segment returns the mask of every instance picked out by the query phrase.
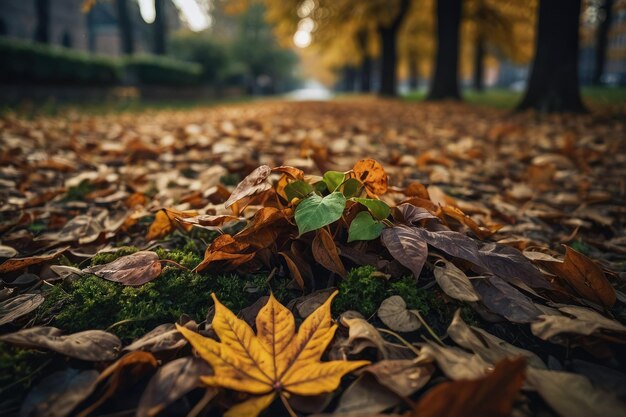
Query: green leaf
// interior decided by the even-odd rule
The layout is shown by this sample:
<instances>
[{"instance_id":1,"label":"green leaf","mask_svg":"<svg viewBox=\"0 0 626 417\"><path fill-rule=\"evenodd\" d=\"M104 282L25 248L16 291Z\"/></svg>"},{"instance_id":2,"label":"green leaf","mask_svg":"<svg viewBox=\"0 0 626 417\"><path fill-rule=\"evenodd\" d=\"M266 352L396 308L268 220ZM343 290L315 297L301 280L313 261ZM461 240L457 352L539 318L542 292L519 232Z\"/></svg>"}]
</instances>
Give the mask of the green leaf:
<instances>
[{"instance_id":1,"label":"green leaf","mask_svg":"<svg viewBox=\"0 0 626 417\"><path fill-rule=\"evenodd\" d=\"M303 199L313 192L314 188L309 184L301 180L296 181L292 182L287 185L284 190L287 197L289 201L293 200L295 198Z\"/></svg>"},{"instance_id":2,"label":"green leaf","mask_svg":"<svg viewBox=\"0 0 626 417\"><path fill-rule=\"evenodd\" d=\"M318 181L313 185L315 189L318 193L323 194L327 191L327 186L325 182L323 181Z\"/></svg>"},{"instance_id":3,"label":"green leaf","mask_svg":"<svg viewBox=\"0 0 626 417\"><path fill-rule=\"evenodd\" d=\"M373 240L380 236L384 226L381 222L374 220L369 212L364 211L357 214L357 215L353 220L349 228L348 243L357 240Z\"/></svg>"},{"instance_id":4,"label":"green leaf","mask_svg":"<svg viewBox=\"0 0 626 417\"><path fill-rule=\"evenodd\" d=\"M311 195L299 203L295 211L295 220L299 230L300 235L320 228L336 221L342 216L346 203L345 197L340 192L334 192L323 198L315 193Z\"/></svg>"},{"instance_id":5,"label":"green leaf","mask_svg":"<svg viewBox=\"0 0 626 417\"><path fill-rule=\"evenodd\" d=\"M335 171L327 171L323 176L323 180L326 184L329 191L334 192L343 182L345 178L345 174L341 172Z\"/></svg>"},{"instance_id":6,"label":"green leaf","mask_svg":"<svg viewBox=\"0 0 626 417\"><path fill-rule=\"evenodd\" d=\"M379 220L386 219L390 214L390 208L387 204L380 200L363 198L351 198L351 200L363 205L368 209L373 216Z\"/></svg>"},{"instance_id":7,"label":"green leaf","mask_svg":"<svg viewBox=\"0 0 626 417\"><path fill-rule=\"evenodd\" d=\"M346 198L354 197L360 195L363 188L363 186L361 182L353 178L351 178L344 182L343 189L343 193Z\"/></svg>"}]
</instances>

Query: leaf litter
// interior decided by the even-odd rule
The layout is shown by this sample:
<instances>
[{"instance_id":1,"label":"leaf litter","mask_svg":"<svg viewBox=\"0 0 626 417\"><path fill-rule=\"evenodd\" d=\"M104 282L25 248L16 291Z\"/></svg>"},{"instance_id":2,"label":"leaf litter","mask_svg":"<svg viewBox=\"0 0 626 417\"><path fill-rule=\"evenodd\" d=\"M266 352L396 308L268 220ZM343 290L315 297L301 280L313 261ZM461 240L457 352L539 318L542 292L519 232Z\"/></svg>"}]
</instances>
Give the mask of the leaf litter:
<instances>
[{"instance_id":1,"label":"leaf litter","mask_svg":"<svg viewBox=\"0 0 626 417\"><path fill-rule=\"evenodd\" d=\"M326 103L254 103L195 110L90 116L74 113L57 118L1 116L0 217L0 353L11 362L33 349L48 360L21 379L0 387L2 415L92 415L136 410L137 415L206 415L212 409L232 415L331 415L480 415L626 416L625 395L600 376L625 381L626 261L623 120L600 115L536 117L454 105L346 100ZM93 285L93 277L124 287L125 301L161 280L225 274L247 283L231 293L247 303L203 295L206 323L177 316L129 340L115 335L125 321L145 320L137 316L102 327L71 332L50 325L49 304L65 285ZM376 271L358 285L350 285L352 272L371 265ZM360 303L373 302L368 314L334 309L349 302L358 311ZM162 299L163 308L175 307L176 299ZM96 298L114 294L93 289ZM184 247L190 256L172 255Z\"/></svg>"}]
</instances>

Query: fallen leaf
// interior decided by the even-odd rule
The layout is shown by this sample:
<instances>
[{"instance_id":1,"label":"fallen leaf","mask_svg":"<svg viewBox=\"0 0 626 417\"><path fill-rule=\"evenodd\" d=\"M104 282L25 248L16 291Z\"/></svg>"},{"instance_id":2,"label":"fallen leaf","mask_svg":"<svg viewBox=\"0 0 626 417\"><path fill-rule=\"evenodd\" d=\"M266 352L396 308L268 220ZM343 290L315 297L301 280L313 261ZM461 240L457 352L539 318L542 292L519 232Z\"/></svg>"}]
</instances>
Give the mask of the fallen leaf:
<instances>
[{"instance_id":1,"label":"fallen leaf","mask_svg":"<svg viewBox=\"0 0 626 417\"><path fill-rule=\"evenodd\" d=\"M439 260L435 265L433 272L436 280L440 288L450 297L457 300L470 302L479 301L480 297L476 292L469 279L466 274L452 263L444 260ZM443 263L443 267L439 265Z\"/></svg>"},{"instance_id":2,"label":"fallen leaf","mask_svg":"<svg viewBox=\"0 0 626 417\"><path fill-rule=\"evenodd\" d=\"M181 211L167 208L163 208L156 213L155 218L150 227L146 236L146 240L150 241L156 239L161 238L172 232L176 223L189 232L194 225L177 222L177 220L183 218L193 218L199 215L196 211Z\"/></svg>"},{"instance_id":3,"label":"fallen leaf","mask_svg":"<svg viewBox=\"0 0 626 417\"><path fill-rule=\"evenodd\" d=\"M617 321L606 318L592 309L576 306L565 306L558 309L564 315L540 315L537 321L531 324L531 330L534 335L544 340L548 340L560 334L575 334L588 336L594 334L601 334L602 331L626 334L626 327Z\"/></svg>"},{"instance_id":4,"label":"fallen leaf","mask_svg":"<svg viewBox=\"0 0 626 417\"><path fill-rule=\"evenodd\" d=\"M387 175L379 162L373 159L362 159L356 163L352 169L357 179L363 183L368 193L375 197L383 194L387 191Z\"/></svg>"},{"instance_id":5,"label":"fallen leaf","mask_svg":"<svg viewBox=\"0 0 626 417\"><path fill-rule=\"evenodd\" d=\"M400 397L409 397L427 384L431 377L435 371L435 367L431 364L418 364L415 360L401 359L395 360L382 360L366 367L359 371L361 373L367 373L373 375L380 384L393 392Z\"/></svg>"},{"instance_id":6,"label":"fallen leaf","mask_svg":"<svg viewBox=\"0 0 626 417\"><path fill-rule=\"evenodd\" d=\"M428 255L427 243L414 233L413 228L400 225L384 229L381 234L381 240L390 253L398 262L412 271L415 278L418 279L424 264Z\"/></svg>"},{"instance_id":7,"label":"fallen leaf","mask_svg":"<svg viewBox=\"0 0 626 417\"><path fill-rule=\"evenodd\" d=\"M345 197L340 192L334 192L324 197L317 194L313 194L300 202L296 208L295 213L295 219L300 235L315 230L319 229L338 220L342 216L346 203Z\"/></svg>"},{"instance_id":8,"label":"fallen leaf","mask_svg":"<svg viewBox=\"0 0 626 417\"><path fill-rule=\"evenodd\" d=\"M98 362L105 361L110 361L116 358L121 347L121 342L118 337L110 333L99 330L89 330L68 335L62 335L62 330L52 327L34 327L0 336L0 341L9 343L26 348L43 349L48 349L66 356L86 361Z\"/></svg>"},{"instance_id":9,"label":"fallen leaf","mask_svg":"<svg viewBox=\"0 0 626 417\"><path fill-rule=\"evenodd\" d=\"M226 208L228 208L235 203L245 198L268 190L271 188L271 184L267 180L272 171L270 167L266 165L262 165L253 171L239 183L228 199L224 204Z\"/></svg>"},{"instance_id":10,"label":"fallen leaf","mask_svg":"<svg viewBox=\"0 0 626 417\"><path fill-rule=\"evenodd\" d=\"M319 229L316 233L316 235L312 243L312 253L315 260L326 269L337 274L343 278L347 275L347 273L339 256L339 252L331 235L324 229Z\"/></svg>"},{"instance_id":11,"label":"fallen leaf","mask_svg":"<svg viewBox=\"0 0 626 417\"><path fill-rule=\"evenodd\" d=\"M404 300L401 296L395 295L384 300L381 304L377 312L378 316L384 324L392 330L402 332L411 332L421 328L421 323L413 310L408 310Z\"/></svg>"},{"instance_id":12,"label":"fallen leaf","mask_svg":"<svg viewBox=\"0 0 626 417\"><path fill-rule=\"evenodd\" d=\"M140 399L136 414L137 417L153 417L157 415L162 411L170 404L182 397L195 388L202 386L200 376L211 375L211 369L206 362L199 358L193 357L184 357L172 361L159 368L155 374L150 380ZM215 389L214 393L218 393Z\"/></svg>"},{"instance_id":13,"label":"fallen leaf","mask_svg":"<svg viewBox=\"0 0 626 417\"><path fill-rule=\"evenodd\" d=\"M527 374L527 381L530 386L537 391L542 398L562 417L621 417L626 416L626 403L617 399L615 395L595 388L586 377L577 374L529 368Z\"/></svg>"},{"instance_id":14,"label":"fallen leaf","mask_svg":"<svg viewBox=\"0 0 626 417\"><path fill-rule=\"evenodd\" d=\"M563 262L540 262L550 271L557 275L571 286L581 297L605 307L612 307L616 301L616 296L615 291L607 279L600 267L587 257L571 248L566 245L566 254Z\"/></svg>"},{"instance_id":15,"label":"fallen leaf","mask_svg":"<svg viewBox=\"0 0 626 417\"><path fill-rule=\"evenodd\" d=\"M44 298L41 294L34 293L30 294L22 294L4 301L0 302L0 326L13 322L13 321L30 313L39 307L44 302Z\"/></svg>"},{"instance_id":16,"label":"fallen leaf","mask_svg":"<svg viewBox=\"0 0 626 417\"><path fill-rule=\"evenodd\" d=\"M69 368L62 371L55 372L45 378L31 390L24 401L20 410L20 416L39 417L64 417L68 415L84 400L92 393L95 388L98 375L98 371L94 370L82 370Z\"/></svg>"},{"instance_id":17,"label":"fallen leaf","mask_svg":"<svg viewBox=\"0 0 626 417\"><path fill-rule=\"evenodd\" d=\"M206 385L227 388L252 394L250 399L230 409L226 415L248 415L255 416L272 402L276 395L281 395L285 392L298 395L315 395L336 390L342 376L369 363L365 361L340 361L320 362L321 356L333 337L336 327L330 320L330 304L336 293L304 321L296 334L294 316L271 295L269 301L258 314L256 323L257 331L256 336L248 324L238 318L218 301L214 294L215 312L212 327L221 342L204 337L181 326L176 326L198 352L212 367L215 375L200 378Z\"/></svg>"},{"instance_id":18,"label":"fallen leaf","mask_svg":"<svg viewBox=\"0 0 626 417\"><path fill-rule=\"evenodd\" d=\"M418 417L465 417L470 416L493 417L508 417L511 413L515 397L521 388L525 378L525 371L526 365L524 359L509 360L505 359L497 364L493 372L478 380L463 380L441 383L424 394L414 408L412 415Z\"/></svg>"},{"instance_id":19,"label":"fallen leaf","mask_svg":"<svg viewBox=\"0 0 626 417\"><path fill-rule=\"evenodd\" d=\"M109 263L85 268L83 272L90 273L107 280L131 286L138 286L157 278L161 273L161 264L157 254L150 251L140 251L129 255L121 257Z\"/></svg>"},{"instance_id":20,"label":"fallen leaf","mask_svg":"<svg viewBox=\"0 0 626 417\"><path fill-rule=\"evenodd\" d=\"M11 258L0 264L0 272L1 274L17 271L24 268L41 263L55 259L71 247L69 246L66 246L54 249L40 255L18 258Z\"/></svg>"}]
</instances>

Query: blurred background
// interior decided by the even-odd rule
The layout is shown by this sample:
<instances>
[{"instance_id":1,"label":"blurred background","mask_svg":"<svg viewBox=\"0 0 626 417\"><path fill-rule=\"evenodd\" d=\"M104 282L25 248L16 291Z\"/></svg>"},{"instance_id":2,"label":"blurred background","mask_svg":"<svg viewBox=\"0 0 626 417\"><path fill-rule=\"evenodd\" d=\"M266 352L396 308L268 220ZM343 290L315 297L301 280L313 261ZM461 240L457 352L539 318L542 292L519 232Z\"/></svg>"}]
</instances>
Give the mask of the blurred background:
<instances>
[{"instance_id":1,"label":"blurred background","mask_svg":"<svg viewBox=\"0 0 626 417\"><path fill-rule=\"evenodd\" d=\"M1 0L0 5L0 103L4 106L57 102L202 101L255 96L284 95L293 99L328 99L334 95L369 94L405 97L412 100L464 99L470 102L506 108L533 108L545 111L585 111L589 106L604 105L623 107L626 92L626 0L143 0Z\"/></svg>"}]
</instances>

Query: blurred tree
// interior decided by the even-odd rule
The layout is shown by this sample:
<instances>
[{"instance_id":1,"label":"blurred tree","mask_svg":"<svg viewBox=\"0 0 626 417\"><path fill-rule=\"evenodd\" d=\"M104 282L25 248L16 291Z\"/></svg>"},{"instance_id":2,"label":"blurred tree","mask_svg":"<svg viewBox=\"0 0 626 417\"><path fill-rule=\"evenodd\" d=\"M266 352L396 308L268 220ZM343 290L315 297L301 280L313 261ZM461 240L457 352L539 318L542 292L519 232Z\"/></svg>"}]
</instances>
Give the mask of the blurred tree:
<instances>
[{"instance_id":1,"label":"blurred tree","mask_svg":"<svg viewBox=\"0 0 626 417\"><path fill-rule=\"evenodd\" d=\"M243 71L241 69L236 75L237 69L227 51L227 45L222 42L215 41L208 32L194 32L187 31L174 34L169 40L168 49L170 55L181 60L195 62L201 64L203 68L203 73L202 78L205 83L214 85L227 80L232 82L232 78L242 75Z\"/></svg>"},{"instance_id":2,"label":"blurred tree","mask_svg":"<svg viewBox=\"0 0 626 417\"><path fill-rule=\"evenodd\" d=\"M362 28L357 35L357 40L360 51L361 59L361 64L359 74L359 91L363 93L369 93L371 89L372 61L368 48L369 35L367 28Z\"/></svg>"},{"instance_id":3,"label":"blurred tree","mask_svg":"<svg viewBox=\"0 0 626 417\"><path fill-rule=\"evenodd\" d=\"M581 99L578 72L579 22L581 6L581 0L540 0L539 6L535 56L532 66L532 70L524 97L517 107L518 111L532 108L546 112L582 112L586 111Z\"/></svg>"},{"instance_id":4,"label":"blurred tree","mask_svg":"<svg viewBox=\"0 0 626 417\"><path fill-rule=\"evenodd\" d=\"M462 50L471 50L472 85L475 90L482 91L484 87L485 67L488 56L500 60L504 59L518 63L526 63L531 59L532 51L532 36L534 20L534 12L536 8L536 0L465 0L464 9L464 21L462 29Z\"/></svg>"},{"instance_id":5,"label":"blurred tree","mask_svg":"<svg viewBox=\"0 0 626 417\"><path fill-rule=\"evenodd\" d=\"M124 54L133 54L134 50L133 27L128 8L128 0L116 0L116 9L117 13L119 30L120 30L121 49Z\"/></svg>"},{"instance_id":6,"label":"blurred tree","mask_svg":"<svg viewBox=\"0 0 626 417\"><path fill-rule=\"evenodd\" d=\"M595 64L592 82L595 85L600 85L602 82L602 77L604 72L607 52L608 38L609 31L611 26L613 13L612 12L614 0L603 0L598 12L600 22L596 33Z\"/></svg>"},{"instance_id":7,"label":"blurred tree","mask_svg":"<svg viewBox=\"0 0 626 417\"><path fill-rule=\"evenodd\" d=\"M166 31L167 33L165 10L165 6L164 2L167 0L154 0L155 18L153 23L154 37L154 53L160 55L164 55L166 52Z\"/></svg>"},{"instance_id":8,"label":"blurred tree","mask_svg":"<svg viewBox=\"0 0 626 417\"><path fill-rule=\"evenodd\" d=\"M34 38L36 42L43 43L49 43L50 39L50 0L34 0L35 4L36 19L36 25Z\"/></svg>"},{"instance_id":9,"label":"blurred tree","mask_svg":"<svg viewBox=\"0 0 626 417\"><path fill-rule=\"evenodd\" d=\"M435 69L431 82L430 90L427 97L428 100L454 99L460 99L460 95L458 83L459 41L459 35L462 7L462 0L438 0L436 8L437 34L437 43Z\"/></svg>"}]
</instances>

